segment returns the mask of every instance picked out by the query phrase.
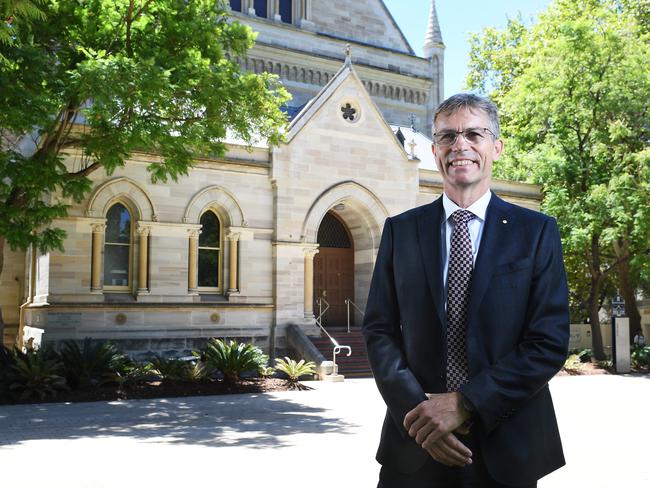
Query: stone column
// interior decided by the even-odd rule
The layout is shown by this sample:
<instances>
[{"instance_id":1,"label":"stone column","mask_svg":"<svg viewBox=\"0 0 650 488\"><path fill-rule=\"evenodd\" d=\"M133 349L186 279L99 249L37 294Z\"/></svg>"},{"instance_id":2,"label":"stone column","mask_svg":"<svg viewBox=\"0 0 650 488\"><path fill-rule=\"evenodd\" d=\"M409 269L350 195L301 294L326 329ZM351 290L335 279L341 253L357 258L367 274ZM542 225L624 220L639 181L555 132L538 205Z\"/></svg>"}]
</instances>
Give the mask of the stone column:
<instances>
[{"instance_id":1,"label":"stone column","mask_svg":"<svg viewBox=\"0 0 650 488\"><path fill-rule=\"evenodd\" d=\"M147 294L149 290L147 284L149 259L148 258L148 238L150 234L151 227L142 225L137 225L136 231L139 237L139 244L138 287L137 291L138 295Z\"/></svg>"},{"instance_id":2,"label":"stone column","mask_svg":"<svg viewBox=\"0 0 650 488\"><path fill-rule=\"evenodd\" d=\"M279 8L279 0L272 0L272 4L271 9L270 16L274 21L281 22L281 18Z\"/></svg>"},{"instance_id":3,"label":"stone column","mask_svg":"<svg viewBox=\"0 0 650 488\"><path fill-rule=\"evenodd\" d=\"M102 248L106 224L104 223L91 224L92 230L92 247L91 270L91 293L102 294L103 292L101 271L102 269Z\"/></svg>"},{"instance_id":4,"label":"stone column","mask_svg":"<svg viewBox=\"0 0 650 488\"><path fill-rule=\"evenodd\" d=\"M312 320L314 319L313 306L313 296L314 260L315 255L318 253L318 249L314 248L310 248L308 249L304 249L304 315L305 319Z\"/></svg>"},{"instance_id":5,"label":"stone column","mask_svg":"<svg viewBox=\"0 0 650 488\"><path fill-rule=\"evenodd\" d=\"M199 229L192 229L188 231L189 241L188 286L188 293L192 295L198 295L198 238L201 232Z\"/></svg>"},{"instance_id":6,"label":"stone column","mask_svg":"<svg viewBox=\"0 0 650 488\"><path fill-rule=\"evenodd\" d=\"M297 24L302 28L310 30L314 30L315 26L311 19L312 19L312 9L311 0L300 0L299 4L299 15Z\"/></svg>"},{"instance_id":7,"label":"stone column","mask_svg":"<svg viewBox=\"0 0 650 488\"><path fill-rule=\"evenodd\" d=\"M237 232L231 232L226 236L230 243L229 248L229 283L228 294L238 293L238 242L241 234Z\"/></svg>"}]
</instances>

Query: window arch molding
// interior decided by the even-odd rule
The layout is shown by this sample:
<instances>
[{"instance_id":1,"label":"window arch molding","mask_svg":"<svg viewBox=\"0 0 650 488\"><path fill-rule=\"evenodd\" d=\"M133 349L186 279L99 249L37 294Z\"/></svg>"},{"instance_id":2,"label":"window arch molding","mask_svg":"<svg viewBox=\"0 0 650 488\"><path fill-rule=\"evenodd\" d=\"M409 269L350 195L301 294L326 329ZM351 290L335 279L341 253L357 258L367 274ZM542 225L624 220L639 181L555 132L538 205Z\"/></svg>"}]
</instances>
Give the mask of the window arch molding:
<instances>
[{"instance_id":1,"label":"window arch molding","mask_svg":"<svg viewBox=\"0 0 650 488\"><path fill-rule=\"evenodd\" d=\"M200 224L200 218L206 210L210 209L214 210L222 221L223 227L248 227L241 206L233 195L222 187L216 186L211 186L203 189L194 195L188 204L182 221L187 224Z\"/></svg>"},{"instance_id":2,"label":"window arch molding","mask_svg":"<svg viewBox=\"0 0 650 488\"><path fill-rule=\"evenodd\" d=\"M132 218L136 220L149 221L158 221L157 211L152 199L146 190L134 181L126 177L118 177L104 183L95 189L88 203L85 214L89 217L104 217L109 209L117 199L123 199L131 203Z\"/></svg>"}]
</instances>

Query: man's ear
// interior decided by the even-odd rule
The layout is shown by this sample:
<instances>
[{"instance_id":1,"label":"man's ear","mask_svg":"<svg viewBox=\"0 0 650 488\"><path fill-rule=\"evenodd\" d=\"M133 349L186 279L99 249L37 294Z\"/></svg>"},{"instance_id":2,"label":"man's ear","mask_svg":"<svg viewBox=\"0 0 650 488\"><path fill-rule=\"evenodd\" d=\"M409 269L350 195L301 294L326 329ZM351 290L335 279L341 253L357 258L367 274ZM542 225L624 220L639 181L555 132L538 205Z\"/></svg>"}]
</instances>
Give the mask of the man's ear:
<instances>
[{"instance_id":1,"label":"man's ear","mask_svg":"<svg viewBox=\"0 0 650 488\"><path fill-rule=\"evenodd\" d=\"M504 148L504 144L503 140L499 139L496 139L494 145L495 155L494 160L498 160L502 153Z\"/></svg>"}]
</instances>

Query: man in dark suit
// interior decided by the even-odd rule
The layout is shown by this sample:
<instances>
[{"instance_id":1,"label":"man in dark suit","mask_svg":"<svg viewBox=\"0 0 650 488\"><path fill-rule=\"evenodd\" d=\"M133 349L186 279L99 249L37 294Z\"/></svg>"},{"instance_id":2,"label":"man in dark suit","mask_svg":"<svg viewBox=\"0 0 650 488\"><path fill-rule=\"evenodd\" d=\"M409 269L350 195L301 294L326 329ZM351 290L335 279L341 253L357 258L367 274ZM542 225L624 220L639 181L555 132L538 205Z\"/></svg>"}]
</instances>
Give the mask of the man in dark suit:
<instances>
[{"instance_id":1,"label":"man in dark suit","mask_svg":"<svg viewBox=\"0 0 650 488\"><path fill-rule=\"evenodd\" d=\"M555 219L503 201L490 191L492 164L502 153L497 109L490 100L471 94L457 94L443 102L434 115L433 153L443 181L444 196L435 201L386 220L372 281L363 326L371 366L380 392L388 408L376 459L382 464L379 486L384 488L435 487L535 487L538 479L565 464L548 382L565 363L569 334L568 292L559 235Z\"/></svg>"}]
</instances>

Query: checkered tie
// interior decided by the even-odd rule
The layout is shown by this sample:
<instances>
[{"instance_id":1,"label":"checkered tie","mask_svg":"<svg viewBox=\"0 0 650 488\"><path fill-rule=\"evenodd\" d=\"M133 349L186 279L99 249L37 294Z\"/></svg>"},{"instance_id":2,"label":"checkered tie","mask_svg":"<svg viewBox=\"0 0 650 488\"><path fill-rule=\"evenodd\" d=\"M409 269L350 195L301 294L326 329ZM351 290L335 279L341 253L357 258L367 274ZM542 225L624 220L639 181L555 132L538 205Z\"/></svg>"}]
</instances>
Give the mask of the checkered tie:
<instances>
[{"instance_id":1,"label":"checkered tie","mask_svg":"<svg viewBox=\"0 0 650 488\"><path fill-rule=\"evenodd\" d=\"M450 217L454 224L451 238L447 282L448 290L447 313L447 391L457 391L461 385L467 382L468 370L466 348L466 338L468 293L473 265L472 248L468 226L468 222L476 216L469 211L465 210L457 210Z\"/></svg>"}]
</instances>

